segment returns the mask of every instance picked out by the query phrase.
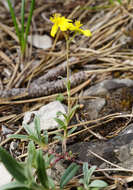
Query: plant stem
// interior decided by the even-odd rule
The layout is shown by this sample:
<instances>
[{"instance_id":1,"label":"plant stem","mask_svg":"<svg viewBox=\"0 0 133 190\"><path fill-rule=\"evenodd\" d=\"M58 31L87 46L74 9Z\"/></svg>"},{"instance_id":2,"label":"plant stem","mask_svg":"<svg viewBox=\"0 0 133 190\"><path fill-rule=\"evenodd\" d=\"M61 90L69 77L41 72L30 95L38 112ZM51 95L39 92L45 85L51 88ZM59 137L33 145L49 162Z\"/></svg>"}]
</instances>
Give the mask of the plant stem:
<instances>
[{"instance_id":1,"label":"plant stem","mask_svg":"<svg viewBox=\"0 0 133 190\"><path fill-rule=\"evenodd\" d=\"M24 19L25 5L25 0L22 0L21 11L21 50L23 53L24 50L24 46L23 48L24 44Z\"/></svg>"},{"instance_id":2,"label":"plant stem","mask_svg":"<svg viewBox=\"0 0 133 190\"><path fill-rule=\"evenodd\" d=\"M20 43L21 43L21 34L19 29L18 24L16 20L15 12L14 11L10 0L7 0L8 5L10 10L11 15L14 25L16 32L17 35Z\"/></svg>"},{"instance_id":3,"label":"plant stem","mask_svg":"<svg viewBox=\"0 0 133 190\"><path fill-rule=\"evenodd\" d=\"M71 108L70 101L71 97L70 90L70 83L69 76L70 78L69 64L69 41L70 40L66 39L66 49L67 63L67 88L68 102L68 115L70 112Z\"/></svg>"},{"instance_id":4,"label":"plant stem","mask_svg":"<svg viewBox=\"0 0 133 190\"><path fill-rule=\"evenodd\" d=\"M65 154L66 153L66 149L67 137L67 127L65 131L64 129L64 135L62 143L62 153Z\"/></svg>"},{"instance_id":5,"label":"plant stem","mask_svg":"<svg viewBox=\"0 0 133 190\"><path fill-rule=\"evenodd\" d=\"M29 14L26 28L25 33L24 46L23 52L22 52L23 54L26 48L27 40L30 27L32 17L34 8L35 6L35 0L32 0L30 8L30 10Z\"/></svg>"}]
</instances>

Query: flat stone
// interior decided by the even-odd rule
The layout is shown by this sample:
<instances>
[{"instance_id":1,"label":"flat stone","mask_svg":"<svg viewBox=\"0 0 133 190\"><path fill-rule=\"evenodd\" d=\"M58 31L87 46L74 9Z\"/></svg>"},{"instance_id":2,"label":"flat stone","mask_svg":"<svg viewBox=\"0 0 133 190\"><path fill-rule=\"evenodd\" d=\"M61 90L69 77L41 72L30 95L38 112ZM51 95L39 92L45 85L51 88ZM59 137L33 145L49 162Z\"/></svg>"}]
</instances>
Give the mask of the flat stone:
<instances>
[{"instance_id":1,"label":"flat stone","mask_svg":"<svg viewBox=\"0 0 133 190\"><path fill-rule=\"evenodd\" d=\"M110 90L114 90L119 88L128 87L132 87L133 85L133 80L129 79L108 79L110 80L105 80L95 85L90 87L89 89L85 90L84 94L83 94L84 96L99 95L106 95L109 91Z\"/></svg>"},{"instance_id":2,"label":"flat stone","mask_svg":"<svg viewBox=\"0 0 133 190\"><path fill-rule=\"evenodd\" d=\"M33 119L31 123L30 121L33 115L34 118L35 116L35 115L39 117L40 121L40 127L43 131L44 130L54 129L58 127L58 125L56 121L53 119L57 117L57 112L59 112L59 111L65 114L66 112L66 110L65 105L62 104L58 101L54 101L40 108L38 111L26 112L23 119L23 124L28 124L33 130L34 128L34 124ZM59 116L59 118L63 120L64 118L63 116Z\"/></svg>"},{"instance_id":3,"label":"flat stone","mask_svg":"<svg viewBox=\"0 0 133 190\"><path fill-rule=\"evenodd\" d=\"M84 103L82 100L82 102L84 105L84 112L88 115L91 120L98 118L99 113L106 103L106 100L103 98L99 98L99 97L95 99L84 100L86 101Z\"/></svg>"},{"instance_id":4,"label":"flat stone","mask_svg":"<svg viewBox=\"0 0 133 190\"><path fill-rule=\"evenodd\" d=\"M132 126L130 123L129 127L127 126L126 134L125 132L122 132L117 136L109 140L105 141L98 141L98 140L94 142L83 142L74 144L69 146L68 151L70 150L77 155L77 159L80 161L85 162L87 162L92 165L96 165L101 168L105 168L108 167L106 163L102 160L92 154L91 151L100 156L108 161L109 161L120 166L124 167L128 169L133 169L133 134L131 131Z\"/></svg>"},{"instance_id":5,"label":"flat stone","mask_svg":"<svg viewBox=\"0 0 133 190\"><path fill-rule=\"evenodd\" d=\"M9 173L5 167L1 162L0 164L0 186L4 185L11 182L12 177Z\"/></svg>"}]
</instances>

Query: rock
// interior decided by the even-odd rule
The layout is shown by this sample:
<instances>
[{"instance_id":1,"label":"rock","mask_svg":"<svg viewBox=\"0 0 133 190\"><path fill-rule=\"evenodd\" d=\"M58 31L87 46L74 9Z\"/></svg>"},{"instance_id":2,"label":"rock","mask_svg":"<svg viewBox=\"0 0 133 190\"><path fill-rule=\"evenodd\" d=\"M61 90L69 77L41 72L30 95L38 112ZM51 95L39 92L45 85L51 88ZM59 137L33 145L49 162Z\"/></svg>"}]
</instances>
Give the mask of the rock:
<instances>
[{"instance_id":1,"label":"rock","mask_svg":"<svg viewBox=\"0 0 133 190\"><path fill-rule=\"evenodd\" d=\"M40 108L38 111L26 112L24 117L23 120L23 124L28 124L33 130L34 128L34 123L33 121L29 123L29 122L31 119L31 117L37 115L39 117L40 121L40 128L44 130L54 129L58 127L58 125L56 121L53 119L58 116L56 116L57 112L59 112L59 111L63 113L66 113L65 105L62 104L58 101L54 101ZM63 116L59 116L59 118L63 120L64 119Z\"/></svg>"},{"instance_id":2,"label":"rock","mask_svg":"<svg viewBox=\"0 0 133 190\"><path fill-rule=\"evenodd\" d=\"M126 133L125 133L122 131L119 135L115 137L110 140L106 141L86 142L77 143L69 146L68 151L70 150L77 155L78 155L77 158L78 160L83 162L87 162L92 165L96 165L101 168L106 167L108 167L106 163L102 160L93 155L90 151L94 152L95 153L105 159L113 163L126 168L129 169L133 169L133 133L131 132L131 128L133 128L133 123L132 125L130 124L127 128ZM129 130L129 134L128 132Z\"/></svg>"},{"instance_id":3,"label":"rock","mask_svg":"<svg viewBox=\"0 0 133 190\"><path fill-rule=\"evenodd\" d=\"M32 45L37 48L43 49L47 49L52 47L52 39L47 35L43 35L43 36L35 34L35 35L30 36L29 34L28 38L28 42Z\"/></svg>"},{"instance_id":4,"label":"rock","mask_svg":"<svg viewBox=\"0 0 133 190\"><path fill-rule=\"evenodd\" d=\"M133 80L129 79L111 79L109 80L105 80L93 86L86 90L85 91L83 95L85 96L100 95L105 95L110 91L108 90L113 90L124 87L132 87L133 85Z\"/></svg>"},{"instance_id":5,"label":"rock","mask_svg":"<svg viewBox=\"0 0 133 190\"><path fill-rule=\"evenodd\" d=\"M82 100L82 103L84 103L84 111L87 115L88 113L89 118L92 120L98 118L98 115L101 110L106 103L106 100L103 98L99 98L99 97L95 99L93 99L85 100L85 104Z\"/></svg>"},{"instance_id":6,"label":"rock","mask_svg":"<svg viewBox=\"0 0 133 190\"><path fill-rule=\"evenodd\" d=\"M12 178L11 176L7 170L1 162L0 164L0 186L4 185L10 182Z\"/></svg>"}]
</instances>

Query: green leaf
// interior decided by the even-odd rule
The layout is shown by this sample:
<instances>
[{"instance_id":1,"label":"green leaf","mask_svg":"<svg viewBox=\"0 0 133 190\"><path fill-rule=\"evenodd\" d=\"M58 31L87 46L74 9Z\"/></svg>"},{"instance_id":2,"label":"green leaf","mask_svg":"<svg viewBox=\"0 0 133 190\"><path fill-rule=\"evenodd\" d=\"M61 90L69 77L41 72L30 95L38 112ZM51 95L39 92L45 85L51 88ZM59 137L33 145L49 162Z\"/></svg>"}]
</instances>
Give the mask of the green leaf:
<instances>
[{"instance_id":1,"label":"green leaf","mask_svg":"<svg viewBox=\"0 0 133 190\"><path fill-rule=\"evenodd\" d=\"M32 140L30 143L29 141L28 148L28 158L27 162L30 162L31 166L35 168L36 168L37 162L36 164L37 154L36 149L34 144Z\"/></svg>"},{"instance_id":2,"label":"green leaf","mask_svg":"<svg viewBox=\"0 0 133 190\"><path fill-rule=\"evenodd\" d=\"M22 2L21 5L21 48L23 52L23 50L24 46L23 48L24 42L24 19L25 5L25 0L20 1Z\"/></svg>"},{"instance_id":3,"label":"green leaf","mask_svg":"<svg viewBox=\"0 0 133 190\"><path fill-rule=\"evenodd\" d=\"M68 121L70 121L71 120L73 115L76 110L76 109L80 107L79 105L75 105L71 110L68 116Z\"/></svg>"},{"instance_id":4,"label":"green leaf","mask_svg":"<svg viewBox=\"0 0 133 190\"><path fill-rule=\"evenodd\" d=\"M68 131L68 135L72 134L77 128L78 127L74 127Z\"/></svg>"},{"instance_id":5,"label":"green leaf","mask_svg":"<svg viewBox=\"0 0 133 190\"><path fill-rule=\"evenodd\" d=\"M28 134L28 135L35 136L33 131L30 126L29 126L25 124L23 126L25 130Z\"/></svg>"},{"instance_id":6,"label":"green leaf","mask_svg":"<svg viewBox=\"0 0 133 190\"><path fill-rule=\"evenodd\" d=\"M118 3L121 4L122 4L122 1L121 0L117 0Z\"/></svg>"},{"instance_id":7,"label":"green leaf","mask_svg":"<svg viewBox=\"0 0 133 190\"><path fill-rule=\"evenodd\" d=\"M49 188L48 177L46 172L45 163L44 158L43 160L43 155L41 150L38 150L37 155L37 175L40 182L44 187L45 188L47 188L45 189Z\"/></svg>"},{"instance_id":8,"label":"green leaf","mask_svg":"<svg viewBox=\"0 0 133 190\"><path fill-rule=\"evenodd\" d=\"M54 119L58 124L60 128L64 128L66 126L64 122L60 119L58 118L54 118Z\"/></svg>"},{"instance_id":9,"label":"green leaf","mask_svg":"<svg viewBox=\"0 0 133 190\"><path fill-rule=\"evenodd\" d=\"M51 155L45 154L44 158L45 162L45 168L48 168L50 165L50 163L54 157L54 155L52 153Z\"/></svg>"},{"instance_id":10,"label":"green leaf","mask_svg":"<svg viewBox=\"0 0 133 190\"><path fill-rule=\"evenodd\" d=\"M79 168L79 166L77 164L73 163L65 170L65 171L62 177L61 178L60 184L60 188L62 188L74 177L77 172Z\"/></svg>"},{"instance_id":11,"label":"green leaf","mask_svg":"<svg viewBox=\"0 0 133 190\"><path fill-rule=\"evenodd\" d=\"M44 136L44 142L47 146L48 142L48 132L45 130L43 134ZM41 136L41 138L42 138L42 137Z\"/></svg>"},{"instance_id":12,"label":"green leaf","mask_svg":"<svg viewBox=\"0 0 133 190\"><path fill-rule=\"evenodd\" d=\"M29 139L33 141L38 144L39 142L40 144L40 141L36 136L30 135L29 134Z\"/></svg>"},{"instance_id":13,"label":"green leaf","mask_svg":"<svg viewBox=\"0 0 133 190\"><path fill-rule=\"evenodd\" d=\"M96 168L96 166L92 166L88 171L88 163L84 163L83 166L83 172L85 183L87 186L89 184L91 177L93 173Z\"/></svg>"},{"instance_id":14,"label":"green leaf","mask_svg":"<svg viewBox=\"0 0 133 190\"><path fill-rule=\"evenodd\" d=\"M35 128L35 136L39 139L37 140L41 140L41 132L40 125L40 121L39 117L35 116L34 122Z\"/></svg>"},{"instance_id":15,"label":"green leaf","mask_svg":"<svg viewBox=\"0 0 133 190\"><path fill-rule=\"evenodd\" d=\"M17 35L20 43L21 43L21 35L18 24L16 18L14 10L12 6L12 4L10 0L7 0L7 1L9 8L12 19L16 32Z\"/></svg>"},{"instance_id":16,"label":"green leaf","mask_svg":"<svg viewBox=\"0 0 133 190\"><path fill-rule=\"evenodd\" d=\"M26 175L28 179L28 181L31 185L32 182L34 182L33 171L32 166L36 166L36 151L33 141L30 141L28 145L28 155L26 164L25 169Z\"/></svg>"},{"instance_id":17,"label":"green leaf","mask_svg":"<svg viewBox=\"0 0 133 190\"><path fill-rule=\"evenodd\" d=\"M62 141L63 137L64 136L58 136L58 135L53 138L56 139L60 141Z\"/></svg>"},{"instance_id":18,"label":"green leaf","mask_svg":"<svg viewBox=\"0 0 133 190\"><path fill-rule=\"evenodd\" d=\"M77 190L84 190L84 188L82 187L78 187Z\"/></svg>"},{"instance_id":19,"label":"green leaf","mask_svg":"<svg viewBox=\"0 0 133 190\"><path fill-rule=\"evenodd\" d=\"M1 147L0 148L0 159L3 163L5 167L6 167L9 173L18 181L22 183L25 183L27 180L24 173L24 169L13 157L12 158L10 154Z\"/></svg>"},{"instance_id":20,"label":"green leaf","mask_svg":"<svg viewBox=\"0 0 133 190\"><path fill-rule=\"evenodd\" d=\"M14 135L9 135L8 138L14 138L27 140L30 138L26 135L12 134Z\"/></svg>"},{"instance_id":21,"label":"green leaf","mask_svg":"<svg viewBox=\"0 0 133 190\"><path fill-rule=\"evenodd\" d=\"M23 53L24 53L26 47L27 41L28 36L30 28L32 17L35 5L35 0L31 0L31 3L30 10L27 23L25 33L25 38L23 48L24 46Z\"/></svg>"},{"instance_id":22,"label":"green leaf","mask_svg":"<svg viewBox=\"0 0 133 190\"><path fill-rule=\"evenodd\" d=\"M58 94L58 97L57 95L56 100L60 101L61 103L65 98L63 94Z\"/></svg>"},{"instance_id":23,"label":"green leaf","mask_svg":"<svg viewBox=\"0 0 133 190\"><path fill-rule=\"evenodd\" d=\"M94 180L94 182L93 180L89 186L90 187L94 187L103 188L108 186L108 184L102 180Z\"/></svg>"},{"instance_id":24,"label":"green leaf","mask_svg":"<svg viewBox=\"0 0 133 190\"><path fill-rule=\"evenodd\" d=\"M83 177L84 182L85 183L83 184L88 186L90 179L91 176L90 175L88 167L88 163L86 161L83 165L83 171L84 179Z\"/></svg>"},{"instance_id":25,"label":"green leaf","mask_svg":"<svg viewBox=\"0 0 133 190\"><path fill-rule=\"evenodd\" d=\"M49 177L48 178L49 189L55 190L53 189L55 189L55 185L53 179Z\"/></svg>"},{"instance_id":26,"label":"green leaf","mask_svg":"<svg viewBox=\"0 0 133 190\"><path fill-rule=\"evenodd\" d=\"M64 113L60 111L56 113L57 117L59 116L63 116L65 120L65 122L64 122L66 126L68 123L68 118L67 114Z\"/></svg>"},{"instance_id":27,"label":"green leaf","mask_svg":"<svg viewBox=\"0 0 133 190\"><path fill-rule=\"evenodd\" d=\"M67 90L69 93L71 88L71 84L70 80L68 80L66 86L67 84Z\"/></svg>"},{"instance_id":28,"label":"green leaf","mask_svg":"<svg viewBox=\"0 0 133 190\"><path fill-rule=\"evenodd\" d=\"M12 182L10 183L9 183L0 187L0 190L16 190L14 189L19 190L23 190L21 189L26 190L31 190L27 187L28 186L21 183L16 182Z\"/></svg>"}]
</instances>

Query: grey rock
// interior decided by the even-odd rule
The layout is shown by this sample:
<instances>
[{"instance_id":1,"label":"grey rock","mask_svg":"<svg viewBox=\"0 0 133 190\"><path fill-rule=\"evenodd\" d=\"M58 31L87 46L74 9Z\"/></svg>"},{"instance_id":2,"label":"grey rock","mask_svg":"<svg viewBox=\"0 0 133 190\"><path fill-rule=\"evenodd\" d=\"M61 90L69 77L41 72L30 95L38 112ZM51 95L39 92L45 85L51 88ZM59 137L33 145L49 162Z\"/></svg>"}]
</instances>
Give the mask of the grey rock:
<instances>
[{"instance_id":1,"label":"grey rock","mask_svg":"<svg viewBox=\"0 0 133 190\"><path fill-rule=\"evenodd\" d=\"M105 159L113 163L126 168L129 169L133 168L133 133L120 133L119 135L115 137L110 140L106 141L87 142L85 142L77 143L73 145L69 146L69 150L70 150L74 153L78 154L78 155L77 159L84 162L88 162L89 164L96 165L101 168L106 167L107 167L106 163L104 163L104 161L93 155L90 151L94 152L95 153Z\"/></svg>"},{"instance_id":2,"label":"grey rock","mask_svg":"<svg viewBox=\"0 0 133 190\"><path fill-rule=\"evenodd\" d=\"M56 121L53 119L58 116L56 115L59 111L65 114L66 112L66 107L58 101L54 101L40 108L38 111L26 112L24 117L23 120L23 124L28 124L30 128L34 130L34 123L33 121L29 123L29 120L30 122L32 116L36 116L35 115L39 117L40 121L40 128L44 130L54 129L58 127L58 125ZM59 116L59 118L63 120L64 118L63 116Z\"/></svg>"},{"instance_id":3,"label":"grey rock","mask_svg":"<svg viewBox=\"0 0 133 190\"><path fill-rule=\"evenodd\" d=\"M132 87L133 85L133 80L129 79L112 79L108 80L105 80L91 87L85 91L83 95L85 96L98 95L105 95L110 91L108 90L112 90L124 87Z\"/></svg>"},{"instance_id":4,"label":"grey rock","mask_svg":"<svg viewBox=\"0 0 133 190\"><path fill-rule=\"evenodd\" d=\"M88 115L91 120L98 118L98 115L100 111L104 106L106 103L105 99L103 98L98 98L94 99L91 99L87 101L85 101L85 109Z\"/></svg>"},{"instance_id":5,"label":"grey rock","mask_svg":"<svg viewBox=\"0 0 133 190\"><path fill-rule=\"evenodd\" d=\"M5 167L1 162L0 164L0 186L4 185L10 182L11 182L12 177Z\"/></svg>"}]
</instances>

